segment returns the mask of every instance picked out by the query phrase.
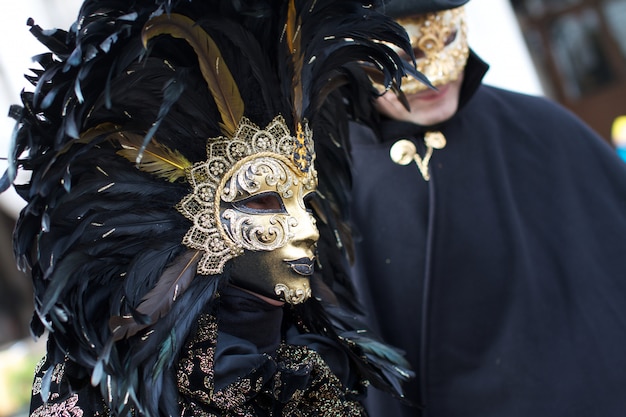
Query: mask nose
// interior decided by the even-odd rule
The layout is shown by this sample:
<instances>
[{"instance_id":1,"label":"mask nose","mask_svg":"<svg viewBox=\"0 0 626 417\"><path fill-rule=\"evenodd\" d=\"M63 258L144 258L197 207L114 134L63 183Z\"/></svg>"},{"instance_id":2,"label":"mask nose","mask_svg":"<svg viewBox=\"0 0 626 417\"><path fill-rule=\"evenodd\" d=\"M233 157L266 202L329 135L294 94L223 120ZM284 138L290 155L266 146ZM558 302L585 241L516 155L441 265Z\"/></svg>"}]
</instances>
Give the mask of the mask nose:
<instances>
[{"instance_id":1,"label":"mask nose","mask_svg":"<svg viewBox=\"0 0 626 417\"><path fill-rule=\"evenodd\" d=\"M304 228L303 232L304 238L312 247L316 244L320 237L319 231L316 225L316 219L311 213L307 213L307 219L304 223Z\"/></svg>"},{"instance_id":2,"label":"mask nose","mask_svg":"<svg viewBox=\"0 0 626 417\"><path fill-rule=\"evenodd\" d=\"M306 216L303 216L301 221L294 230L295 233L294 240L295 245L315 252L315 247L320 237L319 231L316 225L316 218L310 213L306 211Z\"/></svg>"}]
</instances>

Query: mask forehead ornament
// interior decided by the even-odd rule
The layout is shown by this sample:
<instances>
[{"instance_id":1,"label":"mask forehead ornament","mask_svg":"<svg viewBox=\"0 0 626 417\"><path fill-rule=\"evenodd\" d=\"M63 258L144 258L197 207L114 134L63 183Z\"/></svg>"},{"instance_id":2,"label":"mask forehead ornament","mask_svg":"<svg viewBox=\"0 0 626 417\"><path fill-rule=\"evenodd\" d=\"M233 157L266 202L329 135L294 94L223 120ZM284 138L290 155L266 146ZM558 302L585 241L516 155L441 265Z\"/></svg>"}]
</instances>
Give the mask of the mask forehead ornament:
<instances>
[{"instance_id":1,"label":"mask forehead ornament","mask_svg":"<svg viewBox=\"0 0 626 417\"><path fill-rule=\"evenodd\" d=\"M417 68L422 73L436 86L441 86L458 79L465 66L469 53L467 38L467 27L465 6L457 8L396 19L406 30L415 52ZM410 94L425 90L427 86L413 78L404 78L402 88L405 93Z\"/></svg>"},{"instance_id":2,"label":"mask forehead ornament","mask_svg":"<svg viewBox=\"0 0 626 417\"><path fill-rule=\"evenodd\" d=\"M193 190L178 203L177 210L193 223L182 241L188 247L204 252L196 270L203 275L220 274L227 261L243 253L244 249L255 251L269 251L285 245L292 237L289 232L289 222L277 221L273 228L243 228L246 217L237 214L237 210L225 209L225 205L254 194L269 186L279 190L282 198L292 197L295 188L299 201L306 194L315 190L317 183L317 174L313 166L314 156L312 134L306 122L300 125L296 136L292 135L281 115L273 119L264 130L243 117L232 139L221 137L210 140L207 146L207 160L193 165L187 172L187 179Z\"/></svg>"}]
</instances>

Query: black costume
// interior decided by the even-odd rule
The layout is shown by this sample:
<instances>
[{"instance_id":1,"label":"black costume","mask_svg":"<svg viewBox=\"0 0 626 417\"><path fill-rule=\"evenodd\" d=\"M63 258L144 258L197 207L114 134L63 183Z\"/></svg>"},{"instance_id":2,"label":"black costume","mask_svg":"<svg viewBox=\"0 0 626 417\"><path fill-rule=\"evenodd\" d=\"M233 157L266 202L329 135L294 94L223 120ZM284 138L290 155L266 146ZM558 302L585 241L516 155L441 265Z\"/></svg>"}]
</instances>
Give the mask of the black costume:
<instances>
[{"instance_id":1,"label":"black costume","mask_svg":"<svg viewBox=\"0 0 626 417\"><path fill-rule=\"evenodd\" d=\"M336 341L298 329L290 318L283 317L283 307L271 306L257 297L232 287L225 287L218 302L213 304L214 311L204 311L197 319L195 328L179 355L175 375L181 416L298 415L325 415L364 416L365 412L361 404L362 390L350 369L349 357ZM111 411L97 389L86 381L73 380L74 375L85 372L68 358L60 363L55 363L47 356L37 367L30 416L57 416L110 415ZM50 371L49 396L47 403L42 400L44 380ZM282 322L289 323L291 327L281 332Z\"/></svg>"},{"instance_id":2,"label":"black costume","mask_svg":"<svg viewBox=\"0 0 626 417\"><path fill-rule=\"evenodd\" d=\"M0 181L0 192L12 184L18 168L32 173L27 183L14 185L26 202L14 234L14 250L21 267L31 271L35 295L34 336L49 332L47 355L36 371L31 412L33 416L131 415L135 416L212 415L360 415L362 394L369 382L401 396L400 384L412 375L401 355L372 336L352 312L354 289L341 271L342 213L337 211L350 175L346 160L347 109L351 94L341 95L338 88L352 83L346 68L369 61L388 83L405 75L405 64L383 41L409 49L403 29L362 1L317 1L86 0L72 29L45 31L30 21L33 34L51 51L36 58L41 67L28 77L36 89L22 92L22 106L11 109L18 123L10 155L10 167ZM289 304L277 307L249 293L258 289L231 286L236 276L233 258L258 252L275 253L303 223L315 224L313 209L322 241L331 241L316 255L280 261L276 269L309 284L313 296L294 303L287 290L263 295ZM246 205L248 197L263 186L275 187L265 193L283 206L266 210ZM293 217L283 203L292 197L304 217ZM245 222L255 215L269 219L267 229ZM306 212L303 195L312 196L311 211ZM247 271L249 276L263 275L252 266ZM314 247L314 237L307 237L306 247ZM318 138L313 153L312 130Z\"/></svg>"},{"instance_id":3,"label":"black costume","mask_svg":"<svg viewBox=\"0 0 626 417\"><path fill-rule=\"evenodd\" d=\"M424 156L423 128L414 124L385 119L373 125L381 130L375 133L363 125L352 125L351 137L354 172L353 214L358 233L355 274L367 311L386 341L406 351L409 360L418 375L407 387L407 397L422 408L405 408L385 394L372 392L368 398L371 416L483 417L572 416L620 417L626 413L626 354L626 167L611 147L569 112L547 100L480 85L487 66L472 53L466 67L459 111L448 121L426 130L440 130L448 140L445 148L434 151L430 164L430 182L425 182L415 164L399 166L388 157L391 145L400 138L409 138Z\"/></svg>"}]
</instances>

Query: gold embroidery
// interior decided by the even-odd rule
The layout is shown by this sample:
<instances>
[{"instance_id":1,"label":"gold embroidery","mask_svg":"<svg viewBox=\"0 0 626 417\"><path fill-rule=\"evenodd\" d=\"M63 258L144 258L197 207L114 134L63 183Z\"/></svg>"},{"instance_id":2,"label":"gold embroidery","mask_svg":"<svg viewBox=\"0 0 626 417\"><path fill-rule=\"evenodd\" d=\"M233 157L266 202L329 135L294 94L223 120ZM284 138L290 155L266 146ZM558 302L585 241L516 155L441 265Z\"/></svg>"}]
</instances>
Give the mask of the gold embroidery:
<instances>
[{"instance_id":1,"label":"gold embroidery","mask_svg":"<svg viewBox=\"0 0 626 417\"><path fill-rule=\"evenodd\" d=\"M41 393L43 377L38 375L44 375L43 367L47 360L47 356L44 356L38 363L36 366L35 371L36 376L35 376L32 389L32 394L37 395ZM55 383L60 385L64 375L65 371L65 363L57 363L54 367L51 378L51 382Z\"/></svg>"},{"instance_id":2,"label":"gold embroidery","mask_svg":"<svg viewBox=\"0 0 626 417\"><path fill-rule=\"evenodd\" d=\"M282 415L322 415L345 416L360 416L366 414L359 402L348 399L346 389L317 352L304 346L286 345L280 347L277 353L277 360L286 369L298 370L304 365L311 367L311 379L306 391L295 391L289 402L286 405Z\"/></svg>"},{"instance_id":3,"label":"gold embroidery","mask_svg":"<svg viewBox=\"0 0 626 417\"><path fill-rule=\"evenodd\" d=\"M349 398L355 393L346 389L317 352L306 347L284 344L280 346L273 359L268 356L268 361L274 361L277 370L269 379L263 380L263 371L254 370L219 391L212 392L214 373L214 369L201 364L212 364L218 337L216 318L205 314L200 318L198 331L188 344L179 365L178 378L182 416L212 417L219 411L220 416L254 417L262 410L262 414L271 414L278 404L283 407L279 415L288 416L306 415L357 416L366 415L359 402ZM293 386L293 375L298 374L298 380L303 373L309 375L303 390ZM203 386L191 386L193 381L203 380ZM204 342L202 348L196 347L200 341Z\"/></svg>"},{"instance_id":4,"label":"gold embroidery","mask_svg":"<svg viewBox=\"0 0 626 417\"><path fill-rule=\"evenodd\" d=\"M198 330L193 339L188 343L186 354L180 359L177 374L179 391L183 394L207 404L211 403L213 391L214 369L213 363L217 336L217 322L211 315L201 315L198 321ZM201 377L204 382L202 387L192 387L193 373L205 374ZM199 344L203 344L203 347L198 348Z\"/></svg>"},{"instance_id":5,"label":"gold embroidery","mask_svg":"<svg viewBox=\"0 0 626 417\"><path fill-rule=\"evenodd\" d=\"M77 406L78 398L78 394L73 394L67 399L58 403L47 403L37 408L31 413L30 417L82 417L84 413L82 409ZM51 400L55 400L54 396L58 397L58 394L53 394Z\"/></svg>"}]
</instances>

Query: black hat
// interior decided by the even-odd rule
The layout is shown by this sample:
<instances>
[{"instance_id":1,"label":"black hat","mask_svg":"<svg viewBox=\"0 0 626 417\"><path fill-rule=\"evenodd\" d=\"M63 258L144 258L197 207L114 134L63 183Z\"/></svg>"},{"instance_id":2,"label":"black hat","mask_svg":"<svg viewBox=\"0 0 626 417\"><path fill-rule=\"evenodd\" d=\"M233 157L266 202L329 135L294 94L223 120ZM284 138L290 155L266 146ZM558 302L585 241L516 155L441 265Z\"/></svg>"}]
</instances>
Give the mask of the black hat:
<instances>
[{"instance_id":1,"label":"black hat","mask_svg":"<svg viewBox=\"0 0 626 417\"><path fill-rule=\"evenodd\" d=\"M404 17L413 15L450 9L462 6L470 0L389 0L382 11L389 16L396 18Z\"/></svg>"}]
</instances>

